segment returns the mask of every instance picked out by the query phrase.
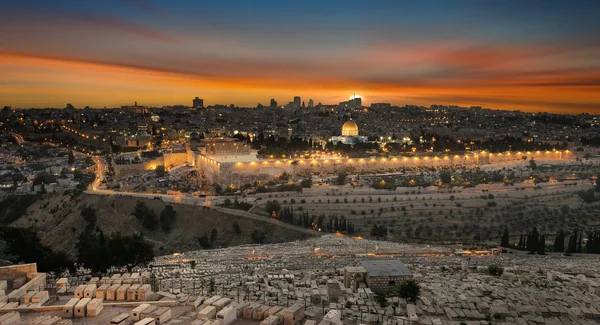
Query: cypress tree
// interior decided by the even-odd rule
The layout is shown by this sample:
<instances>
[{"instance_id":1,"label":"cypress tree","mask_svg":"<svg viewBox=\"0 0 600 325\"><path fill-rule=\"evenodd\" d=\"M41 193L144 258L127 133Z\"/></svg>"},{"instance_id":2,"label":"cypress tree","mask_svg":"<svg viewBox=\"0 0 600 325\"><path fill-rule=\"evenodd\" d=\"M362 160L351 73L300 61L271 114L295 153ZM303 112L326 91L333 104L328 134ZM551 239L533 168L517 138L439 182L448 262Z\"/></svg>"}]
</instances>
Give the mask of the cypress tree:
<instances>
[{"instance_id":1,"label":"cypress tree","mask_svg":"<svg viewBox=\"0 0 600 325\"><path fill-rule=\"evenodd\" d=\"M553 251L556 252L564 252L564 232L561 228L555 239L555 241L553 247Z\"/></svg>"},{"instance_id":2,"label":"cypress tree","mask_svg":"<svg viewBox=\"0 0 600 325\"><path fill-rule=\"evenodd\" d=\"M519 238L518 249L521 250L523 246L523 235L520 235Z\"/></svg>"},{"instance_id":3,"label":"cypress tree","mask_svg":"<svg viewBox=\"0 0 600 325\"><path fill-rule=\"evenodd\" d=\"M502 237L500 246L503 247L508 247L510 246L509 241L509 233L508 229L504 229L504 231Z\"/></svg>"},{"instance_id":4,"label":"cypress tree","mask_svg":"<svg viewBox=\"0 0 600 325\"><path fill-rule=\"evenodd\" d=\"M545 235L542 234L539 239L538 246L538 254L541 255L545 255L545 249L546 251L545 244Z\"/></svg>"},{"instance_id":5,"label":"cypress tree","mask_svg":"<svg viewBox=\"0 0 600 325\"><path fill-rule=\"evenodd\" d=\"M576 252L577 240L577 229L575 229L571 235L569 239L569 241L566 252L568 254L574 253Z\"/></svg>"},{"instance_id":6,"label":"cypress tree","mask_svg":"<svg viewBox=\"0 0 600 325\"><path fill-rule=\"evenodd\" d=\"M527 242L527 250L531 252L532 253L536 252L538 249L538 245L539 237L538 232L536 227L533 227L532 232L528 235Z\"/></svg>"}]
</instances>

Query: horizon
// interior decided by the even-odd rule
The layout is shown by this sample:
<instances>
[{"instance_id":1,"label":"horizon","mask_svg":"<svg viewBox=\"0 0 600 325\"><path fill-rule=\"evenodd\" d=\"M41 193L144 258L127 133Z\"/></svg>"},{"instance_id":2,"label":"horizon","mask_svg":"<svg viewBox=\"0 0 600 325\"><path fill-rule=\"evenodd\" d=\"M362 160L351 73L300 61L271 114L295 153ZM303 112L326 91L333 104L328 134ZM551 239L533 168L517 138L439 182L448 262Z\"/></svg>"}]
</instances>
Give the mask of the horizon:
<instances>
[{"instance_id":1,"label":"horizon","mask_svg":"<svg viewBox=\"0 0 600 325\"><path fill-rule=\"evenodd\" d=\"M351 94L362 94L364 105L383 102L398 106L411 105L480 106L500 110L567 114L600 113L600 23L597 19L600 1L581 1L574 5L559 1L521 1L486 2L462 0L443 5L435 1L424 1L419 3L376 1L371 2L345 1L291 3L239 1L234 5L181 1L176 6L164 1L137 0L84 3L68 0L54 1L26 0L8 5L0 14L0 30L5 31L0 42L0 104L17 108L74 106L119 107L135 100L147 106L187 105L196 95L209 103L233 104L242 107L254 107L259 103L266 105L272 97L282 106L298 95L307 103L311 97L315 103L332 104L347 100Z\"/></svg>"},{"instance_id":2,"label":"horizon","mask_svg":"<svg viewBox=\"0 0 600 325\"><path fill-rule=\"evenodd\" d=\"M532 111L527 111L516 109L506 109L490 107L483 107L475 105L467 106L463 106L448 104L433 103L426 106L407 103L403 105L396 105L390 103L392 108L397 108L402 109L408 106L426 109L430 109L431 106L439 106L451 108L465 109L466 110L476 109L507 112L516 112L526 114L545 114L568 115L600 115L600 113L578 112L568 112ZM128 106L126 102L124 105L96 107L88 105L80 106L72 105L72 103L66 103L64 107L56 107L52 106L44 107L14 107L10 105L0 105L4 107L8 107L14 110L34 110L38 109L59 110L65 109L67 104L71 104L75 110L91 109L96 110L114 110L122 109L122 107L135 106L132 104ZM192 106L184 104L168 104L160 106L146 105L134 101L134 105L136 103L141 107L146 107L150 109L164 109L169 107L182 106L189 108L193 108ZM230 109L229 106L233 103L215 103L203 106L203 108L196 108L196 110L208 109L210 107L219 105L222 106L226 106L226 109ZM233 109L257 109L257 105L253 106L241 106L235 105ZM319 103L324 106L335 106L338 104L332 103ZM278 105L275 109L283 110L287 108ZM263 104L263 108L269 108L268 105ZM364 108L369 108L370 106L363 105ZM304 107L301 109L308 109L310 108Z\"/></svg>"}]
</instances>

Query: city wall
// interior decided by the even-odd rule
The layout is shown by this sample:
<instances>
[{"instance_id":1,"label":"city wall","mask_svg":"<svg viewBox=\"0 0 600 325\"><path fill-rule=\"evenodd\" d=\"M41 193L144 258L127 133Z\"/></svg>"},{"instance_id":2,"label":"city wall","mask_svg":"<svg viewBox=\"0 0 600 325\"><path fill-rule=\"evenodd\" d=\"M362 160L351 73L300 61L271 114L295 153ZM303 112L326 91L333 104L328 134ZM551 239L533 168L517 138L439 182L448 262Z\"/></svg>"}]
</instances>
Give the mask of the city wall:
<instances>
[{"instance_id":1,"label":"city wall","mask_svg":"<svg viewBox=\"0 0 600 325\"><path fill-rule=\"evenodd\" d=\"M455 155L424 156L381 158L356 158L293 160L261 160L246 162L232 162L222 163L205 156L199 155L197 166L203 170L209 182L222 184L238 186L259 181L265 182L285 172L292 175L321 173L326 174L333 174L343 171L350 173L385 173L400 171L404 168L420 167L471 166L500 165L528 161L532 158L538 162L568 160L574 159L573 153L569 151L535 151L537 152L474 153Z\"/></svg>"},{"instance_id":2,"label":"city wall","mask_svg":"<svg viewBox=\"0 0 600 325\"><path fill-rule=\"evenodd\" d=\"M166 153L161 157L144 161L138 164L114 164L115 179L118 180L128 176L136 175L140 175L150 170L155 170L159 166L164 166L165 170L169 170L170 168L188 163L189 158L189 154L184 152L185 153Z\"/></svg>"}]
</instances>

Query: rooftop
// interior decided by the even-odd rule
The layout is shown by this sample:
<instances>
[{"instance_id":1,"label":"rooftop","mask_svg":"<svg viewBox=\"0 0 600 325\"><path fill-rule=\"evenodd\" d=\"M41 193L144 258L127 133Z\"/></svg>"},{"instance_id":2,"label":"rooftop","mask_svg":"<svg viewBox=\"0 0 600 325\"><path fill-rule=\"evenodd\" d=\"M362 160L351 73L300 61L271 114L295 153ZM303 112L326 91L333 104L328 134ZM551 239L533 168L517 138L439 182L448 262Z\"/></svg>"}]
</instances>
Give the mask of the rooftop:
<instances>
[{"instance_id":1,"label":"rooftop","mask_svg":"<svg viewBox=\"0 0 600 325\"><path fill-rule=\"evenodd\" d=\"M367 270L369 277L384 276L409 276L413 274L407 269L403 263L398 260L365 260L360 262L363 267Z\"/></svg>"}]
</instances>

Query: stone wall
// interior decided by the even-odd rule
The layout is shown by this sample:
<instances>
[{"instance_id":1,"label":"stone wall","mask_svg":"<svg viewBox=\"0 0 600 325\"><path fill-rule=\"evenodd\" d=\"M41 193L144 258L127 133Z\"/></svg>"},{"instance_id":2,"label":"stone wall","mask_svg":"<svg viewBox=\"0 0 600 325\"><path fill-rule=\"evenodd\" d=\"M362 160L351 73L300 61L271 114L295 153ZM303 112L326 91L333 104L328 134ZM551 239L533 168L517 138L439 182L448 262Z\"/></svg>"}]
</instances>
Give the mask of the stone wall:
<instances>
[{"instance_id":1,"label":"stone wall","mask_svg":"<svg viewBox=\"0 0 600 325\"><path fill-rule=\"evenodd\" d=\"M368 286L373 292L378 293L395 293L398 289L401 282L412 278L412 276L383 276L371 277L367 275L366 281Z\"/></svg>"},{"instance_id":2,"label":"stone wall","mask_svg":"<svg viewBox=\"0 0 600 325\"><path fill-rule=\"evenodd\" d=\"M321 173L333 174L344 171L350 173L360 172L365 173L385 173L399 171L403 168L416 167L472 166L496 164L500 166L504 164L512 164L529 160L533 158L539 163L550 161L570 160L574 158L573 153L569 151L535 151L537 152L474 153L455 155L422 156L406 157L399 156L388 158L377 157L367 158L354 158L298 160L273 159L245 162L222 163L202 155L197 156L197 166L203 170L210 183L231 184L237 186L258 181L267 181L286 172L291 175Z\"/></svg>"},{"instance_id":3,"label":"stone wall","mask_svg":"<svg viewBox=\"0 0 600 325\"><path fill-rule=\"evenodd\" d=\"M37 273L37 266L34 262L30 264L25 264L13 265L4 267L0 267L0 279L11 280L19 277L26 276L30 273Z\"/></svg>"},{"instance_id":4,"label":"stone wall","mask_svg":"<svg viewBox=\"0 0 600 325\"><path fill-rule=\"evenodd\" d=\"M163 165L164 165L166 169L188 163L188 153L165 153L163 156Z\"/></svg>"}]
</instances>

